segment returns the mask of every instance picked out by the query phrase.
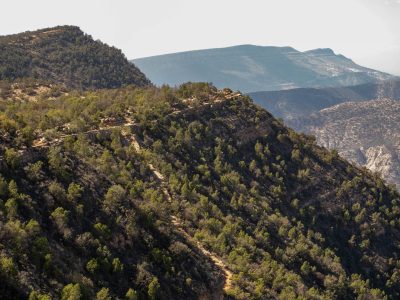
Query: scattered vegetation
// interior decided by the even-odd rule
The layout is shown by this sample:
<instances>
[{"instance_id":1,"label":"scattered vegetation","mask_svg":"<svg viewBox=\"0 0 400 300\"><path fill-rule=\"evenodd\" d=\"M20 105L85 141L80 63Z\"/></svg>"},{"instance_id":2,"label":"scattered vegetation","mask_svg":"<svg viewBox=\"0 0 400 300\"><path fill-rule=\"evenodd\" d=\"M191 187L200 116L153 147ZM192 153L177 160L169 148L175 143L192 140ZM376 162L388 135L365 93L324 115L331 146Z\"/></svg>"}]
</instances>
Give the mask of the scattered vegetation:
<instances>
[{"instance_id":1,"label":"scattered vegetation","mask_svg":"<svg viewBox=\"0 0 400 300\"><path fill-rule=\"evenodd\" d=\"M365 299L397 298L400 292L398 255L399 223L399 196L393 187L386 187L380 178L354 166L341 159L335 151L328 151L317 146L314 138L298 134L283 126L265 111L253 105L247 97L224 102L220 107L194 111L183 115L162 119L154 126L147 126L143 135L147 147L152 150L152 161L168 178L174 201L172 206L182 219L187 221L186 228L203 244L226 260L235 274L231 296L241 299L272 297L295 299L332 299L336 298Z\"/></svg>"},{"instance_id":2,"label":"scattered vegetation","mask_svg":"<svg viewBox=\"0 0 400 300\"><path fill-rule=\"evenodd\" d=\"M129 62L120 50L109 46L99 41L94 41L91 36L83 33L78 27L70 26L60 26L34 31L0 37L0 80L13 80L21 78L31 78L40 79L63 85L69 88L82 89L115 88L130 84L134 84L138 86L145 86L151 84L139 69Z\"/></svg>"},{"instance_id":3,"label":"scattered vegetation","mask_svg":"<svg viewBox=\"0 0 400 300\"><path fill-rule=\"evenodd\" d=\"M217 91L212 85L187 83L178 88L146 88L126 87L121 89L70 93L49 101L0 103L1 163L0 194L0 270L2 294L33 299L59 298L64 299L171 299L194 298L216 289L215 284L222 282L221 273L174 229L169 217L176 214L183 223L185 231L223 259L234 274L229 296L238 299L398 299L400 291L399 231L400 201L398 193L385 185L380 178L341 159L337 154L318 147L312 137L298 134L285 127L267 112L254 105L248 97L234 94L230 91ZM164 176L173 199L169 204L148 164L154 165ZM138 154L130 141L133 133L147 150Z\"/></svg>"}]
</instances>

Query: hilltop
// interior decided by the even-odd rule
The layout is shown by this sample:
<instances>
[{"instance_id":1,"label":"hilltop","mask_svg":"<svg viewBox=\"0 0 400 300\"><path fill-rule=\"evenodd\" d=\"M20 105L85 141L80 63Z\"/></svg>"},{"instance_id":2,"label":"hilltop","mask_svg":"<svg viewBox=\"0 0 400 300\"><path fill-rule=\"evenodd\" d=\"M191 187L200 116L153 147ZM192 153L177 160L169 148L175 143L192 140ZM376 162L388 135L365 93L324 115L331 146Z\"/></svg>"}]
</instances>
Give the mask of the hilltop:
<instances>
[{"instance_id":1,"label":"hilltop","mask_svg":"<svg viewBox=\"0 0 400 300\"><path fill-rule=\"evenodd\" d=\"M336 153L317 146L312 137L297 133L283 125L269 113L253 103L247 96L228 90L221 91L207 84L185 84L178 88L128 88L65 94L51 101L40 99L35 102L1 102L1 121L0 258L1 294L19 298L48 296L54 298L76 295L83 299L111 297L149 299L222 299L223 295L236 299L305 299L371 299L398 298L400 293L398 256L400 236L400 201L398 192L384 184L380 178L343 160Z\"/></svg>"},{"instance_id":2,"label":"hilltop","mask_svg":"<svg viewBox=\"0 0 400 300\"><path fill-rule=\"evenodd\" d=\"M309 87L329 87L354 85L394 78L394 76L360 66L342 55L337 55L330 49L319 49L302 52L290 47L280 47L245 45L231 47L200 50L176 53L136 59L132 60L146 75L156 85L168 84L172 86L181 84L188 81L197 82L211 82L218 87L222 88L227 86L246 93L260 91L282 90L294 88Z\"/></svg>"},{"instance_id":3,"label":"hilltop","mask_svg":"<svg viewBox=\"0 0 400 300\"><path fill-rule=\"evenodd\" d=\"M59 26L57 27L44 29L5 36L0 36L0 80L13 80L28 77L64 85L69 88L87 89L106 88L115 88L130 84L138 86L145 86L151 83L139 69L129 62L120 50L95 40L90 36L81 31L79 27L71 26Z\"/></svg>"}]
</instances>

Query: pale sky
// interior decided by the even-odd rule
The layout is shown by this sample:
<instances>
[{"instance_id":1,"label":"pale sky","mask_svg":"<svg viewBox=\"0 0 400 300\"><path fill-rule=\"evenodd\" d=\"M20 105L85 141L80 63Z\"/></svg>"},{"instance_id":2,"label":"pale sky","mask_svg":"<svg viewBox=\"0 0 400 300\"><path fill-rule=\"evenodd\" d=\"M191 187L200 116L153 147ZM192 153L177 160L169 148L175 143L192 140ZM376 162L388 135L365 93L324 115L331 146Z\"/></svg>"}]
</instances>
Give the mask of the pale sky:
<instances>
[{"instance_id":1,"label":"pale sky","mask_svg":"<svg viewBox=\"0 0 400 300\"><path fill-rule=\"evenodd\" d=\"M307 50L315 48L329 48L352 59L359 64L400 75L400 0L196 0L56 0L1 0L0 23L0 35L3 35L58 25L77 25L95 38L120 48L129 59L173 52L248 44L275 46L291 46L299 50Z\"/></svg>"}]
</instances>

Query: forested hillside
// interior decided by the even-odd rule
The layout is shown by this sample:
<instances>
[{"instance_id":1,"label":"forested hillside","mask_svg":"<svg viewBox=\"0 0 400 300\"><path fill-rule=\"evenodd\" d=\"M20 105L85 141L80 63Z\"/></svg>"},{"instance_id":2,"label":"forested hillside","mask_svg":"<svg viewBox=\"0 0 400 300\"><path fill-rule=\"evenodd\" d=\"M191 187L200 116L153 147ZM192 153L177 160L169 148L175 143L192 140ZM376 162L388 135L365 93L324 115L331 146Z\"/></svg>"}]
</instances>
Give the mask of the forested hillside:
<instances>
[{"instance_id":1,"label":"forested hillside","mask_svg":"<svg viewBox=\"0 0 400 300\"><path fill-rule=\"evenodd\" d=\"M207 84L185 84L178 88L137 88L69 93L52 100L0 102L1 161L0 218L0 257L1 294L10 297L30 298L93 299L123 298L134 299L221 299L222 289L226 295L236 299L398 299L400 291L399 231L400 201L398 193L385 185L380 178L350 164L337 155L316 145L314 139L288 129L247 97L229 90L220 91Z\"/></svg>"},{"instance_id":2,"label":"forested hillside","mask_svg":"<svg viewBox=\"0 0 400 300\"><path fill-rule=\"evenodd\" d=\"M50 81L72 88L86 89L101 88L115 88L130 84L141 86L150 85L149 81L138 68L128 62L122 52L99 41L94 41L91 36L84 33L76 26L60 26L31 32L27 32L14 35L0 36L0 80L6 79L11 80L29 77Z\"/></svg>"},{"instance_id":3,"label":"forested hillside","mask_svg":"<svg viewBox=\"0 0 400 300\"><path fill-rule=\"evenodd\" d=\"M130 127L98 129L90 134L85 132L98 127L100 119L107 123L107 118L118 117L128 108L121 98L111 100L115 92L99 95L91 94L68 96L58 100L45 100L37 102L19 102L12 104L8 101L1 104L0 205L0 274L1 280L0 297L10 299L48 299L110 299L107 297L134 299L188 299L220 292L223 281L223 273L191 243L187 241L171 223L169 218L171 210L153 173L150 169L145 154L138 154L125 135L130 134ZM157 99L156 91L144 91L129 90L120 94L136 104L142 96L149 101ZM87 126L79 127L85 118Z\"/></svg>"}]
</instances>

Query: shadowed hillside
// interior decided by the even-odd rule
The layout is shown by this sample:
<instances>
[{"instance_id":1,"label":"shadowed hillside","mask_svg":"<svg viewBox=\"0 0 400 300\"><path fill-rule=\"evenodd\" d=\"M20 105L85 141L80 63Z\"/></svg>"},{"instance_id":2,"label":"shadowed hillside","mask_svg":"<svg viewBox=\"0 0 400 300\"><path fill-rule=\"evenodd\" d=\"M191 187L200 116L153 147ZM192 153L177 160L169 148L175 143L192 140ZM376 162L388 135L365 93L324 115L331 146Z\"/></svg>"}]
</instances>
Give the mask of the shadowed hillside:
<instances>
[{"instance_id":1,"label":"shadowed hillside","mask_svg":"<svg viewBox=\"0 0 400 300\"><path fill-rule=\"evenodd\" d=\"M288 129L265 110L253 104L249 98L229 90L220 91L206 84L186 84L178 88L130 88L64 95L52 101L42 99L35 102L0 102L1 159L0 210L0 270L2 295L66 297L78 293L83 300L108 296L123 298L127 294L144 299L221 299L222 293L236 299L385 299L397 299L400 293L398 256L400 237L400 201L398 193L385 185L380 178L341 159L337 154L316 145L314 139Z\"/></svg>"}]
</instances>

